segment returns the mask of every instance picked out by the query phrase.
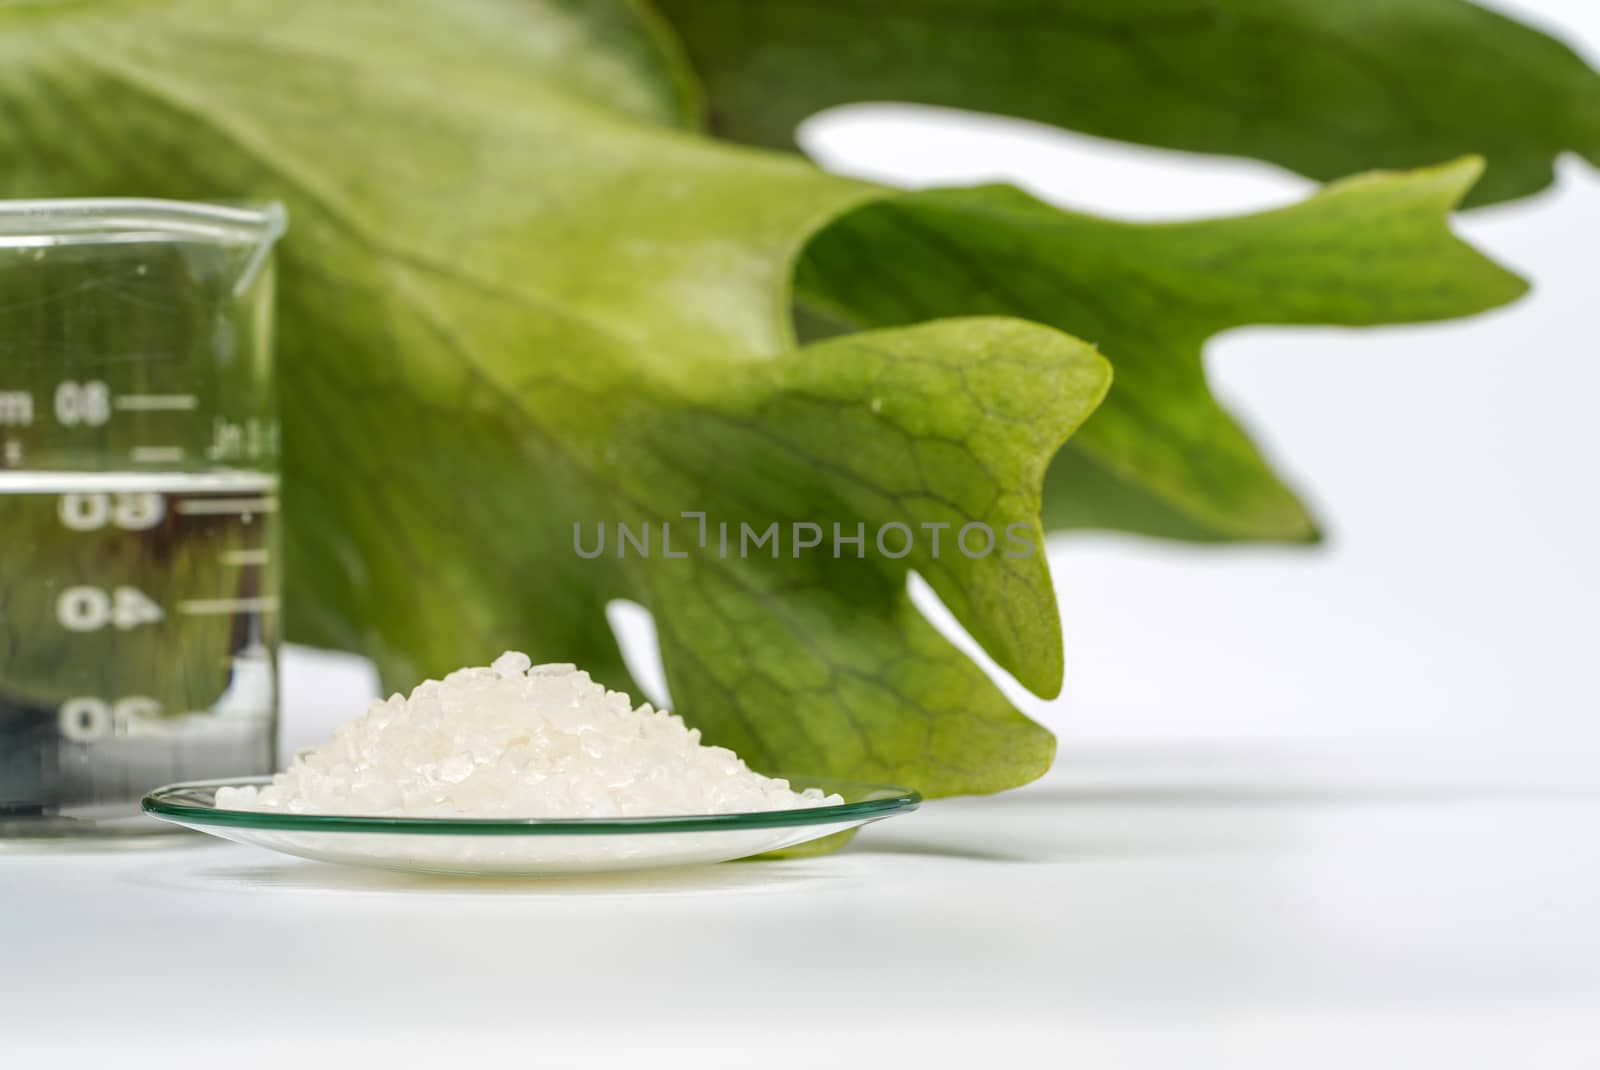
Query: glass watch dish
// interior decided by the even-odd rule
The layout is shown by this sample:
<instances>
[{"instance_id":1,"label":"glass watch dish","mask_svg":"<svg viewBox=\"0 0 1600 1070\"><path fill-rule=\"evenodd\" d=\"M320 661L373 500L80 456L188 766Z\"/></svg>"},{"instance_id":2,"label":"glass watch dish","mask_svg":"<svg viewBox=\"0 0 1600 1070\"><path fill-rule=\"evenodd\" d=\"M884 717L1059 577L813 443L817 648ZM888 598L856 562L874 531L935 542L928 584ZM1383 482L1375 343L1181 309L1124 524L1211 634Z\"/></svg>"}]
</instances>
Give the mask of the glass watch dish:
<instances>
[{"instance_id":1,"label":"glass watch dish","mask_svg":"<svg viewBox=\"0 0 1600 1070\"><path fill-rule=\"evenodd\" d=\"M722 862L789 848L918 808L921 795L900 787L805 777L788 777L796 788L815 787L845 799L842 804L761 812L590 819L472 819L357 816L217 809L215 789L225 786L265 785L271 778L253 777L183 783L161 788L143 797L143 810L153 817L222 838L319 861L410 872L471 876L527 876L584 874Z\"/></svg>"}]
</instances>

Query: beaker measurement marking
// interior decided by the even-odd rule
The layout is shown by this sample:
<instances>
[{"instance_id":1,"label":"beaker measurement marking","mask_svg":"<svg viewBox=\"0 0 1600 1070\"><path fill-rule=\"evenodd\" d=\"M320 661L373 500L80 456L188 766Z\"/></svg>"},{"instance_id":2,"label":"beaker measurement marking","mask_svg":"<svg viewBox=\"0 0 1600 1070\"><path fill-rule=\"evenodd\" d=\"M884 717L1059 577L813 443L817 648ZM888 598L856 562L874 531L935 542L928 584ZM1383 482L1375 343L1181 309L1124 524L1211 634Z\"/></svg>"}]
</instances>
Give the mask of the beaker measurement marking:
<instances>
[{"instance_id":1,"label":"beaker measurement marking","mask_svg":"<svg viewBox=\"0 0 1600 1070\"><path fill-rule=\"evenodd\" d=\"M34 416L32 395L25 391L0 391L0 427L18 427L25 428L31 426Z\"/></svg>"},{"instance_id":2,"label":"beaker measurement marking","mask_svg":"<svg viewBox=\"0 0 1600 1070\"><path fill-rule=\"evenodd\" d=\"M159 603L135 587L123 586L108 589L91 586L74 586L64 589L56 600L56 615L59 624L68 631L80 633L98 631L109 626L121 631L127 631L145 624L153 624L164 620L165 612Z\"/></svg>"},{"instance_id":3,"label":"beaker measurement marking","mask_svg":"<svg viewBox=\"0 0 1600 1070\"><path fill-rule=\"evenodd\" d=\"M221 553L219 558L222 564L232 566L263 566L269 564L270 556L267 549L241 549L225 551Z\"/></svg>"},{"instance_id":4,"label":"beaker measurement marking","mask_svg":"<svg viewBox=\"0 0 1600 1070\"><path fill-rule=\"evenodd\" d=\"M172 446L141 446L132 448L129 455L132 461L149 463L181 461L185 455L184 447Z\"/></svg>"},{"instance_id":5,"label":"beaker measurement marking","mask_svg":"<svg viewBox=\"0 0 1600 1070\"><path fill-rule=\"evenodd\" d=\"M208 459L220 462L254 462L278 456L279 430L277 421L252 418L234 422L218 415L213 421L211 444L203 451Z\"/></svg>"},{"instance_id":6,"label":"beaker measurement marking","mask_svg":"<svg viewBox=\"0 0 1600 1070\"><path fill-rule=\"evenodd\" d=\"M144 531L156 527L166 515L165 495L154 492L118 492L103 493L68 492L62 495L58 505L58 516L63 526L73 531L86 532L98 531L109 525L128 531Z\"/></svg>"},{"instance_id":7,"label":"beaker measurement marking","mask_svg":"<svg viewBox=\"0 0 1600 1070\"><path fill-rule=\"evenodd\" d=\"M108 384L102 380L91 380L82 382L67 380L58 383L54 397L54 410L58 423L64 427L98 427L107 424L111 414L111 393Z\"/></svg>"},{"instance_id":8,"label":"beaker measurement marking","mask_svg":"<svg viewBox=\"0 0 1600 1070\"><path fill-rule=\"evenodd\" d=\"M255 612L263 613L276 611L279 607L278 597L263 597L204 599L189 600L178 602L177 612L188 615L213 615Z\"/></svg>"},{"instance_id":9,"label":"beaker measurement marking","mask_svg":"<svg viewBox=\"0 0 1600 1070\"><path fill-rule=\"evenodd\" d=\"M72 742L91 743L112 736L160 735L162 707L159 701L145 696L131 696L110 701L94 696L78 696L67 700L58 710L58 727L61 735Z\"/></svg>"},{"instance_id":10,"label":"beaker measurement marking","mask_svg":"<svg viewBox=\"0 0 1600 1070\"><path fill-rule=\"evenodd\" d=\"M198 407L198 396L191 394L125 394L116 396L113 400L113 408L119 411L136 412L170 412L193 411Z\"/></svg>"},{"instance_id":11,"label":"beaker measurement marking","mask_svg":"<svg viewBox=\"0 0 1600 1070\"><path fill-rule=\"evenodd\" d=\"M190 500L180 501L176 507L178 513L184 515L214 515L251 514L277 511L279 501L274 497L251 497L249 498L223 498L204 500Z\"/></svg>"}]
</instances>

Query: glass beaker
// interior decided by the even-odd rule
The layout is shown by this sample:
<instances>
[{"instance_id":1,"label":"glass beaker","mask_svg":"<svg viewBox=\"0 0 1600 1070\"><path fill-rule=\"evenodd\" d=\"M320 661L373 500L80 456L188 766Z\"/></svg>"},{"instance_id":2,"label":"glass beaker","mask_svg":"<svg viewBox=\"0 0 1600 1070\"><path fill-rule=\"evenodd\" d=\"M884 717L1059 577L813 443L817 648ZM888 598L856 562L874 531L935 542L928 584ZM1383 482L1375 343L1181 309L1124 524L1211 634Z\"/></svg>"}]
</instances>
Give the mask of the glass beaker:
<instances>
[{"instance_id":1,"label":"glass beaker","mask_svg":"<svg viewBox=\"0 0 1600 1070\"><path fill-rule=\"evenodd\" d=\"M273 360L273 246L286 224L281 206L237 207L150 200L0 201L0 840L135 835L167 831L137 811L142 793L169 781L271 772L275 763L279 582L277 529L279 440Z\"/></svg>"}]
</instances>

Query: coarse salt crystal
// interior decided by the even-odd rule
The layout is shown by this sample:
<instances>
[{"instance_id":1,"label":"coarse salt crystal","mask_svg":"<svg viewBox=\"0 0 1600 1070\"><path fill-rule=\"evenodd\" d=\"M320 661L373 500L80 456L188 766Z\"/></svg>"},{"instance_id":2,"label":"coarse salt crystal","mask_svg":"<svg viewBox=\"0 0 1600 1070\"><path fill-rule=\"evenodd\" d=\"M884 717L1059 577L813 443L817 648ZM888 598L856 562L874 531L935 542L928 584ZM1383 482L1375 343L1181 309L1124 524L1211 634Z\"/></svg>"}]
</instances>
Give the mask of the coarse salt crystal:
<instances>
[{"instance_id":1,"label":"coarse salt crystal","mask_svg":"<svg viewBox=\"0 0 1600 1070\"><path fill-rule=\"evenodd\" d=\"M752 772L730 749L700 744L700 731L687 728L680 718L642 703L636 710L627 694L607 690L571 664L534 665L526 654L506 651L487 668L466 668L418 685L409 695L374 701L365 714L341 726L323 746L303 752L266 787L218 788L216 808L318 814L452 818L584 818L686 815L780 810L841 804L843 798L813 789L797 792L786 781Z\"/></svg>"}]
</instances>

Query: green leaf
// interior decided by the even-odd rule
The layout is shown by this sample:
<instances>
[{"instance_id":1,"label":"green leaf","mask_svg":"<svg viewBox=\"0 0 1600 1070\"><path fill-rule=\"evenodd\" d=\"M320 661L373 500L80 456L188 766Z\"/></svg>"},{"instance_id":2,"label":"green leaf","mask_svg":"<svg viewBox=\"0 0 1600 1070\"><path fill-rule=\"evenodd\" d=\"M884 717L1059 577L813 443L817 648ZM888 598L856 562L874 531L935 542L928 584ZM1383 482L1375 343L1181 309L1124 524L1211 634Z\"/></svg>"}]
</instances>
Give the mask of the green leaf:
<instances>
[{"instance_id":1,"label":"green leaf","mask_svg":"<svg viewBox=\"0 0 1600 1070\"><path fill-rule=\"evenodd\" d=\"M1295 496L1271 470L1254 444L1209 392L1200 358L1203 342L1222 330L1252 324L1334 324L1355 326L1428 320L1472 314L1514 300L1526 286L1450 234L1447 216L1482 169L1476 160L1403 174L1372 175L1334 184L1298 205L1235 219L1155 225L1112 222L1061 211L1008 187L918 193L865 205L843 216L813 240L796 277L801 296L837 321L873 326L915 322L935 314L1010 314L1053 325L1099 345L1116 367L1116 385L1106 402L1051 467L1045 500L1047 527L1108 527L1178 538L1296 540L1314 538L1316 528Z\"/></svg>"},{"instance_id":2,"label":"green leaf","mask_svg":"<svg viewBox=\"0 0 1600 1070\"><path fill-rule=\"evenodd\" d=\"M1039 491L1048 459L1104 393L1109 371L1093 350L1046 327L1002 319L949 320L794 349L789 313L791 268L805 240L827 220L882 191L823 174L795 157L722 146L676 128L685 94L668 61L640 57L648 24L628 22L626 5L367 1L305 6L291 19L265 0L0 8L0 189L11 194L282 198L292 219L280 256L288 632L298 640L368 651L396 687L518 646L545 660L578 662L615 685L628 682L603 613L608 599L631 597L654 611L678 709L761 767L909 782L932 794L996 790L1033 778L1048 766L1054 743L920 616L906 595L906 571L917 567L1004 666L1037 691L1055 691L1062 675L1058 617L1040 546ZM884 522L1017 525L1035 553L970 560L945 543L943 556L871 557L783 556L660 558L660 524L703 510L712 524L813 522L848 533ZM656 554L583 560L574 552L574 523L653 531Z\"/></svg>"},{"instance_id":3,"label":"green leaf","mask_svg":"<svg viewBox=\"0 0 1600 1070\"><path fill-rule=\"evenodd\" d=\"M1054 742L925 621L906 595L907 572L918 570L997 663L1035 693L1055 693L1063 671L1059 621L1040 546L1040 492L1051 457L1106 393L1109 368L1089 344L1014 316L1007 300L957 293L954 261L922 253L913 291L943 301L902 324L798 347L791 318L794 267L811 237L842 217L811 251L807 285L820 297L866 262L829 267L827 243L862 227L867 259L890 265L899 240L867 206L889 191L824 174L796 156L721 145L687 128L694 92L668 38L632 4L467 0L356 0L285 7L276 0L110 1L0 6L0 194L283 199L291 213L279 271L288 631L293 639L368 652L396 687L520 646L541 660L578 662L612 685L628 684L603 608L627 597L654 611L677 709L765 769L902 781L931 795L1001 790L1045 770ZM911 197L910 218L960 248L985 221L1038 252L1037 316L1053 320L1062 279L1116 282L1120 315L1142 314L1137 287L1160 283L1180 296L1216 256L1261 263L1183 305L1173 328L1153 327L1152 369L1227 322L1318 314L1345 299L1407 317L1462 309L1462 252L1444 240L1436 193L1406 200L1393 180L1340 188L1291 219L1126 231L992 190ZM791 553L795 523L867 537L892 521L920 534L909 556ZM1391 297L1351 280L1343 247L1398 256ZM782 553L715 554L722 525L783 531ZM1174 498L1192 513L1258 522L1251 493L1215 502ZM970 558L948 540L972 523L1000 533L998 552ZM574 525L592 541L597 523L611 532L608 553L589 561L574 551ZM654 554L617 556L617 524L650 534ZM685 547L685 512L707 514L708 547ZM1035 266L978 243L970 257L1012 271ZM1061 240L1101 242L1094 261L1061 256ZM1151 431L1154 460L1189 430ZM661 524L677 522L675 552L663 558ZM1148 377L1199 375L1179 362ZM947 540L935 557L924 525Z\"/></svg>"},{"instance_id":4,"label":"green leaf","mask_svg":"<svg viewBox=\"0 0 1600 1070\"><path fill-rule=\"evenodd\" d=\"M779 555L666 561L649 578L665 662L676 694L710 733L763 764L846 769L863 777L910 777L936 791L979 791L1024 782L1048 768L1054 740L1015 711L966 658L938 636L905 595L905 571L916 567L996 660L1035 692L1054 693L1061 684L1061 640L1037 519L1044 463L1103 395L1110 377L1105 362L1086 346L1042 327L1013 320L971 319L855 335L806 347L789 360L750 365L708 388L710 403L690 406L662 425L659 456L672 462L648 482L663 502L702 502L711 517L757 528L777 521L785 541ZM836 517L846 536L864 533L869 542L842 555L792 555L788 533L795 522ZM1017 535L1033 549L1025 555L969 557L957 547L959 529L974 522ZM941 551L920 537L909 556L892 561L872 551L873 533L895 521L918 533L944 524ZM751 710L783 712L752 723Z\"/></svg>"},{"instance_id":5,"label":"green leaf","mask_svg":"<svg viewBox=\"0 0 1600 1070\"><path fill-rule=\"evenodd\" d=\"M1600 77L1561 42L1462 0L979 0L897 0L890 4L838 0L657 0L705 81L711 128L724 137L771 146L790 146L797 123L824 108L857 101L905 101L971 109L1026 118L1105 137L1188 150L1254 156L1324 181L1374 168L1410 168L1473 153L1487 157L1490 167L1472 198L1477 204L1530 194L1550 184L1554 156L1574 150L1600 166Z\"/></svg>"}]
</instances>

